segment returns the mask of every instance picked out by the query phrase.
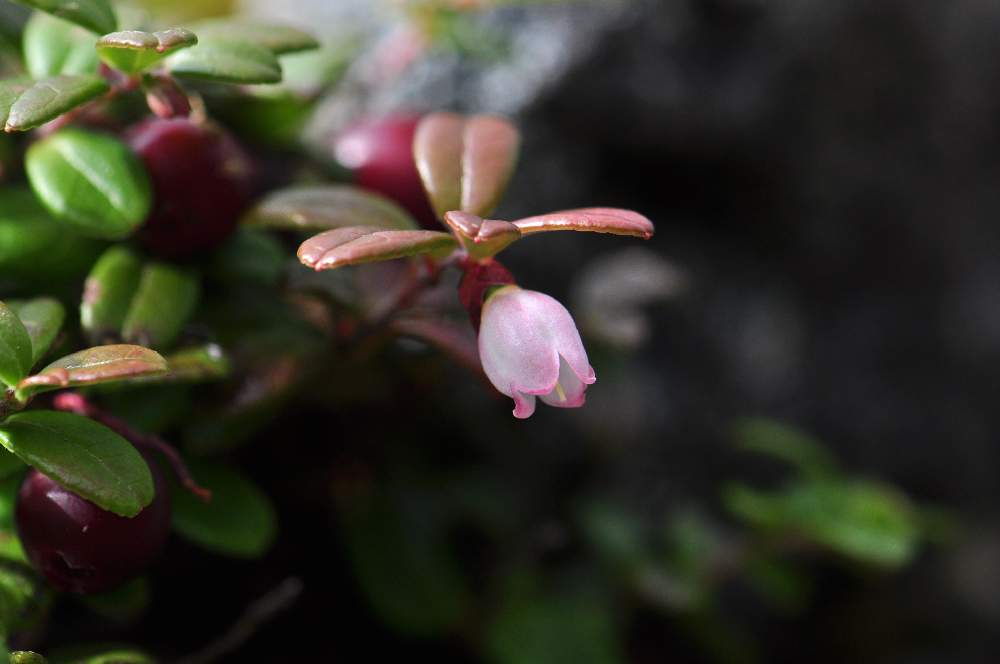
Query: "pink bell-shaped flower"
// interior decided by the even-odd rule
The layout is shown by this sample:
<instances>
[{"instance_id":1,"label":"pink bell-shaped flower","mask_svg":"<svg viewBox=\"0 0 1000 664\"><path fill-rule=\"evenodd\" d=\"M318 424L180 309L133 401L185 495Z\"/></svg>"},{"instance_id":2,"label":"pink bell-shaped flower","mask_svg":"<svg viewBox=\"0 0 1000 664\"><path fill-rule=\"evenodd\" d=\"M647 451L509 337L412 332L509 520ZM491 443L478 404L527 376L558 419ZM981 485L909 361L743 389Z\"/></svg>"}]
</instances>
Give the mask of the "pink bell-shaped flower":
<instances>
[{"instance_id":1,"label":"pink bell-shaped flower","mask_svg":"<svg viewBox=\"0 0 1000 664\"><path fill-rule=\"evenodd\" d=\"M572 317L563 305L548 295L511 285L502 287L490 295L483 306L478 342L481 363L488 378L500 392L513 398L515 403L514 415L518 418L529 418L535 410L536 395L547 405L566 408L580 407L584 404L586 387L597 380Z\"/></svg>"}]
</instances>

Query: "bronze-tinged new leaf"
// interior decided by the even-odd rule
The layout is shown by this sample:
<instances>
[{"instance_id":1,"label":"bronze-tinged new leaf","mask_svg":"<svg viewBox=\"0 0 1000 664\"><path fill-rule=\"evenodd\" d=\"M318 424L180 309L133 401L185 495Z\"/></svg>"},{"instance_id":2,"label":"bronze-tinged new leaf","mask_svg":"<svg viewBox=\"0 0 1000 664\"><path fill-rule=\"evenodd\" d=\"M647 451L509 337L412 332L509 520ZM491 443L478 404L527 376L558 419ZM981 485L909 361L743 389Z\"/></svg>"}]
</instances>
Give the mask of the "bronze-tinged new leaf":
<instances>
[{"instance_id":1,"label":"bronze-tinged new leaf","mask_svg":"<svg viewBox=\"0 0 1000 664\"><path fill-rule=\"evenodd\" d=\"M417 230L398 231L365 227L347 227L324 232L305 241L298 250L298 257L303 264L318 270L334 269L343 266L387 260L426 253L446 253L456 247L456 240L449 234L435 231Z\"/></svg>"},{"instance_id":2,"label":"bronze-tinged new leaf","mask_svg":"<svg viewBox=\"0 0 1000 664\"><path fill-rule=\"evenodd\" d=\"M4 118L4 128L6 132L25 131L39 126L78 106L99 96L108 90L108 84L103 78L96 76L59 75L32 83L23 81L5 81L0 84L0 118Z\"/></svg>"},{"instance_id":3,"label":"bronze-tinged new leaf","mask_svg":"<svg viewBox=\"0 0 1000 664\"><path fill-rule=\"evenodd\" d=\"M147 69L172 52L195 45L198 41L195 34L183 28L172 28L152 33L135 30L121 31L102 36L98 41L96 47L101 59L110 66L127 73L136 73Z\"/></svg>"},{"instance_id":4,"label":"bronze-tinged new leaf","mask_svg":"<svg viewBox=\"0 0 1000 664\"><path fill-rule=\"evenodd\" d=\"M237 39L254 43L271 51L276 55L281 55L314 49L320 46L316 39L306 32L290 26L238 18L208 19L197 23L193 27L197 33L206 37L217 38Z\"/></svg>"},{"instance_id":5,"label":"bronze-tinged new leaf","mask_svg":"<svg viewBox=\"0 0 1000 664\"><path fill-rule=\"evenodd\" d=\"M512 223L519 228L523 235L552 231L581 231L633 236L645 239L651 238L654 232L654 226L646 217L634 211L614 208L582 208L539 215L517 220Z\"/></svg>"},{"instance_id":6,"label":"bronze-tinged new leaf","mask_svg":"<svg viewBox=\"0 0 1000 664\"><path fill-rule=\"evenodd\" d=\"M508 182L517 158L520 142L519 131L504 118L481 115L467 118L451 113L435 113L425 117L418 127L414 142L414 155L421 178L437 213L442 216L448 211L457 210L477 215L487 215L495 209Z\"/></svg>"},{"instance_id":7,"label":"bronze-tinged new leaf","mask_svg":"<svg viewBox=\"0 0 1000 664\"><path fill-rule=\"evenodd\" d=\"M464 120L459 114L441 112L431 114L423 118L417 128L414 139L414 158L424 186L438 215L443 216L447 211L460 209L462 197L462 147Z\"/></svg>"},{"instance_id":8,"label":"bronze-tinged new leaf","mask_svg":"<svg viewBox=\"0 0 1000 664\"><path fill-rule=\"evenodd\" d=\"M416 229L418 225L405 210L389 199L352 185L331 184L297 186L277 191L264 198L244 219L244 223L267 228L311 231L316 232L352 226L362 226L401 230Z\"/></svg>"},{"instance_id":9,"label":"bronze-tinged new leaf","mask_svg":"<svg viewBox=\"0 0 1000 664\"><path fill-rule=\"evenodd\" d=\"M485 220L473 214L457 211L449 211L444 216L444 221L455 233L460 239L469 255L476 259L481 259L495 255L514 242L521 238L521 232L519 228L510 222L498 220Z\"/></svg>"},{"instance_id":10,"label":"bronze-tinged new leaf","mask_svg":"<svg viewBox=\"0 0 1000 664\"><path fill-rule=\"evenodd\" d=\"M465 122L463 138L461 211L486 216L496 208L512 174L520 147L520 135L517 129L504 119L492 116L473 116Z\"/></svg>"},{"instance_id":11,"label":"bronze-tinged new leaf","mask_svg":"<svg viewBox=\"0 0 1000 664\"><path fill-rule=\"evenodd\" d=\"M116 344L90 348L61 358L44 368L40 373L26 378L17 385L17 394L22 400L40 392L69 387L76 387L158 374L168 371L167 362L160 354L150 349L130 344Z\"/></svg>"}]
</instances>

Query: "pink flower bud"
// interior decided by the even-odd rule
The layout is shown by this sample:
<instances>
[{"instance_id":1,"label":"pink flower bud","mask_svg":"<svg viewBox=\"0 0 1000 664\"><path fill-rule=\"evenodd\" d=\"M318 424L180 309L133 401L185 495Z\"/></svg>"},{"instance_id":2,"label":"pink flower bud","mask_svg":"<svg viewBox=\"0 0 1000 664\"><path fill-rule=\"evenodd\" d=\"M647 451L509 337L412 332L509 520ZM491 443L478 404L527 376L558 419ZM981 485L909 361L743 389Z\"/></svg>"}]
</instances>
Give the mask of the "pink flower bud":
<instances>
[{"instance_id":1,"label":"pink flower bud","mask_svg":"<svg viewBox=\"0 0 1000 664\"><path fill-rule=\"evenodd\" d=\"M546 294L521 289L514 285L501 288L490 295L483 306L478 345L481 363L488 378L500 392L515 400L514 416L520 418L530 417L535 409L535 397L539 396L548 405L566 408L580 407L584 404L586 387L597 380L572 317L562 304Z\"/></svg>"}]
</instances>

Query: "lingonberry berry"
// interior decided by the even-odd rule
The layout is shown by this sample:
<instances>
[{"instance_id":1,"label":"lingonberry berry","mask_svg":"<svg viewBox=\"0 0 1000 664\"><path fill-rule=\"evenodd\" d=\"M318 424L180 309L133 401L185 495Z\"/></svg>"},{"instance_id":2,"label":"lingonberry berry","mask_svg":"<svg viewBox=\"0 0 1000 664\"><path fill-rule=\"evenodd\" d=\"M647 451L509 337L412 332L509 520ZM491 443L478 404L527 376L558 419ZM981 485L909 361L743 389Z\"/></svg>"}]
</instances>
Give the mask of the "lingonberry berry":
<instances>
[{"instance_id":1,"label":"lingonberry berry","mask_svg":"<svg viewBox=\"0 0 1000 664\"><path fill-rule=\"evenodd\" d=\"M413 155L413 140L421 116L412 114L396 114L376 119L364 119L350 126L337 136L334 145L334 155L339 163L353 172L356 184L379 193L395 201L410 212L424 228L437 229L441 228L422 184Z\"/></svg>"},{"instance_id":2,"label":"lingonberry berry","mask_svg":"<svg viewBox=\"0 0 1000 664\"><path fill-rule=\"evenodd\" d=\"M170 513L169 488L154 462L149 463L154 480L155 494L154 501L133 518L125 518L104 510L87 500L66 489L36 470L29 471L20 488L15 509L16 526L24 549L33 566L58 590L77 593L92 593L111 589L141 572L153 562L162 549L169 533Z\"/></svg>"},{"instance_id":3,"label":"lingonberry berry","mask_svg":"<svg viewBox=\"0 0 1000 664\"><path fill-rule=\"evenodd\" d=\"M183 258L218 247L234 230L253 193L253 168L250 158L231 136L218 127L181 117L172 119L152 118L135 125L125 133L131 147L143 160L151 178L155 197L153 210L138 234L139 241L152 253L169 258Z\"/></svg>"}]
</instances>

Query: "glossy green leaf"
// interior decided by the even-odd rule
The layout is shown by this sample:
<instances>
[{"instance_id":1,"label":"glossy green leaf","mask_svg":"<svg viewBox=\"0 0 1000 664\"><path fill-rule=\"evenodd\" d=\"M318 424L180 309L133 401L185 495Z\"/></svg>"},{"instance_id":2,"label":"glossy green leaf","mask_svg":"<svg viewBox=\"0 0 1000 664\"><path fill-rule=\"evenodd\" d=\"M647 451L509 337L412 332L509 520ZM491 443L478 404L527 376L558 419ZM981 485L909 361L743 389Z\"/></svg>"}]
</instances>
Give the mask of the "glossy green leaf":
<instances>
[{"instance_id":1,"label":"glossy green leaf","mask_svg":"<svg viewBox=\"0 0 1000 664\"><path fill-rule=\"evenodd\" d=\"M34 602L38 589L37 581L28 568L7 562L0 564L0 635L5 636L17 631L20 624Z\"/></svg>"},{"instance_id":2,"label":"glossy green leaf","mask_svg":"<svg viewBox=\"0 0 1000 664\"><path fill-rule=\"evenodd\" d=\"M182 51L170 57L167 61L167 65L172 74L181 77L224 83L241 84L264 84L281 82L281 65L272 51L252 42L233 39L215 39L203 38L197 46Z\"/></svg>"},{"instance_id":3,"label":"glossy green leaf","mask_svg":"<svg viewBox=\"0 0 1000 664\"><path fill-rule=\"evenodd\" d=\"M230 370L230 362L220 347L215 344L207 344L203 346L182 349L168 356L167 360L168 368L167 379L172 381L195 382L210 380L216 380L226 377Z\"/></svg>"},{"instance_id":4,"label":"glossy green leaf","mask_svg":"<svg viewBox=\"0 0 1000 664\"><path fill-rule=\"evenodd\" d=\"M25 301L14 301L8 302L9 307L15 312L24 325L31 340L32 352L32 367L40 360L51 346L62 326L65 319L65 310L61 303L53 298L44 297Z\"/></svg>"},{"instance_id":5,"label":"glossy green leaf","mask_svg":"<svg viewBox=\"0 0 1000 664\"><path fill-rule=\"evenodd\" d=\"M819 477L832 475L836 470L836 461L827 449L816 439L794 428L776 421L760 418L748 418L737 422L732 429L732 435L742 449L770 456L796 466L803 474Z\"/></svg>"},{"instance_id":6,"label":"glossy green leaf","mask_svg":"<svg viewBox=\"0 0 1000 664\"><path fill-rule=\"evenodd\" d=\"M153 481L148 465L133 445L105 426L87 418L64 412L36 410L13 415L0 425L0 443L27 463L65 487L104 509L122 516L133 517L150 503L154 495Z\"/></svg>"},{"instance_id":7,"label":"glossy green leaf","mask_svg":"<svg viewBox=\"0 0 1000 664\"><path fill-rule=\"evenodd\" d=\"M309 34L294 27L242 18L221 18L198 22L193 27L198 34L213 39L235 39L253 43L269 50L276 55L280 55L314 49L319 46L317 40Z\"/></svg>"},{"instance_id":8,"label":"glossy green leaf","mask_svg":"<svg viewBox=\"0 0 1000 664\"><path fill-rule=\"evenodd\" d=\"M17 385L17 395L23 399L50 390L99 384L164 373L168 368L165 359L153 350L140 346L125 344L118 344L95 347L76 352L54 361L37 374L27 377Z\"/></svg>"},{"instance_id":9,"label":"glossy green leaf","mask_svg":"<svg viewBox=\"0 0 1000 664\"><path fill-rule=\"evenodd\" d=\"M479 115L466 118L452 113L434 113L425 117L418 126L414 141L414 156L423 183L439 216L453 210L484 216L492 212L498 203L513 171L519 148L520 136L516 128L503 118Z\"/></svg>"},{"instance_id":10,"label":"glossy green leaf","mask_svg":"<svg viewBox=\"0 0 1000 664\"><path fill-rule=\"evenodd\" d=\"M30 76L35 79L42 79L62 74L67 75L92 75L97 73L98 59L94 45L95 39L93 33L74 24L37 11L31 17L25 26L22 38L22 46L25 66Z\"/></svg>"},{"instance_id":11,"label":"glossy green leaf","mask_svg":"<svg viewBox=\"0 0 1000 664\"><path fill-rule=\"evenodd\" d=\"M89 645L81 647L67 648L55 651L50 658L51 664L156 664L157 660L137 649L122 645Z\"/></svg>"},{"instance_id":12,"label":"glossy green leaf","mask_svg":"<svg viewBox=\"0 0 1000 664\"><path fill-rule=\"evenodd\" d=\"M59 75L33 82L20 80L0 82L0 119L4 119L4 130L8 132L29 130L39 126L99 96L108 90L108 82L98 76Z\"/></svg>"},{"instance_id":13,"label":"glossy green leaf","mask_svg":"<svg viewBox=\"0 0 1000 664\"><path fill-rule=\"evenodd\" d=\"M23 469L24 465L19 458L5 450L0 453L0 480L8 478L13 474Z\"/></svg>"},{"instance_id":14,"label":"glossy green leaf","mask_svg":"<svg viewBox=\"0 0 1000 664\"><path fill-rule=\"evenodd\" d=\"M5 302L0 302L0 381L9 386L14 386L30 372L32 361L32 348L31 339L25 327L14 311Z\"/></svg>"},{"instance_id":15,"label":"glossy green leaf","mask_svg":"<svg viewBox=\"0 0 1000 664\"><path fill-rule=\"evenodd\" d=\"M888 487L866 482L802 482L781 493L767 493L740 486L729 487L724 495L725 504L735 515L760 528L788 533L811 540L843 555L871 564L889 567L898 567L908 562L914 556L920 535L917 517L905 497Z\"/></svg>"},{"instance_id":16,"label":"glossy green leaf","mask_svg":"<svg viewBox=\"0 0 1000 664\"><path fill-rule=\"evenodd\" d=\"M106 0L15 0L20 3L74 23L99 34L113 32L117 26L117 19L110 3Z\"/></svg>"},{"instance_id":17,"label":"glossy green leaf","mask_svg":"<svg viewBox=\"0 0 1000 664\"><path fill-rule=\"evenodd\" d=\"M134 620L142 614L149 604L150 598L149 582L143 577L133 579L124 585L108 591L94 594L82 595L79 600L90 610L108 620L121 623Z\"/></svg>"},{"instance_id":18,"label":"glossy green leaf","mask_svg":"<svg viewBox=\"0 0 1000 664\"><path fill-rule=\"evenodd\" d=\"M0 274L8 278L31 283L44 283L79 276L86 271L101 245L98 241L80 236L66 229L65 225L55 221L38 201L33 192L26 188L8 186L0 190Z\"/></svg>"},{"instance_id":19,"label":"glossy green leaf","mask_svg":"<svg viewBox=\"0 0 1000 664\"><path fill-rule=\"evenodd\" d=\"M4 469L0 477L0 559L21 562L28 562L17 533L15 523L15 512L18 493L24 477L27 467L20 459L3 448L0 463ZM8 463L12 469L7 470Z\"/></svg>"},{"instance_id":20,"label":"glossy green leaf","mask_svg":"<svg viewBox=\"0 0 1000 664\"><path fill-rule=\"evenodd\" d=\"M96 50L101 59L110 66L126 73L133 74L147 69L170 54L198 43L198 38L194 33L183 28L171 28L166 30L151 33L135 30L117 32L104 35L97 41Z\"/></svg>"},{"instance_id":21,"label":"glossy green leaf","mask_svg":"<svg viewBox=\"0 0 1000 664\"><path fill-rule=\"evenodd\" d=\"M352 226L363 226L384 229L408 230L419 228L411 215L393 201L355 186L338 184L322 185L299 185L271 193L249 212L245 218L244 223L268 228L317 232Z\"/></svg>"},{"instance_id":22,"label":"glossy green leaf","mask_svg":"<svg viewBox=\"0 0 1000 664\"><path fill-rule=\"evenodd\" d=\"M10 664L48 664L48 660L41 654L31 651L14 651L10 653Z\"/></svg>"},{"instance_id":23,"label":"glossy green leaf","mask_svg":"<svg viewBox=\"0 0 1000 664\"><path fill-rule=\"evenodd\" d=\"M200 284L197 275L189 270L165 263L151 263L144 266L138 287L123 325L122 332L124 340L159 349L169 347L176 339L194 311L200 295Z\"/></svg>"},{"instance_id":24,"label":"glossy green leaf","mask_svg":"<svg viewBox=\"0 0 1000 664\"><path fill-rule=\"evenodd\" d=\"M32 145L27 152L25 164L31 185L42 202L56 217L82 232L95 237L114 239L125 237L144 221L150 209L152 198L148 176L142 164L124 143L110 136L69 127Z\"/></svg>"},{"instance_id":25,"label":"glossy green leaf","mask_svg":"<svg viewBox=\"0 0 1000 664\"><path fill-rule=\"evenodd\" d=\"M138 287L142 272L142 262L134 252L123 246L113 246L104 253L95 264L86 279L80 309L81 326L91 340L98 343L115 338L119 335Z\"/></svg>"},{"instance_id":26,"label":"glossy green leaf","mask_svg":"<svg viewBox=\"0 0 1000 664\"><path fill-rule=\"evenodd\" d=\"M229 284L258 285L265 287L273 287L280 281L290 263L291 252L271 233L262 229L243 227L237 230L226 244L216 252L209 267L209 273L212 278Z\"/></svg>"},{"instance_id":27,"label":"glossy green leaf","mask_svg":"<svg viewBox=\"0 0 1000 664\"><path fill-rule=\"evenodd\" d=\"M457 246L453 235L443 232L420 230L388 230L369 227L345 227L321 233L303 242L298 251L299 259L303 264L316 270L327 270L346 266L393 259L422 254L445 255Z\"/></svg>"},{"instance_id":28,"label":"glossy green leaf","mask_svg":"<svg viewBox=\"0 0 1000 664\"><path fill-rule=\"evenodd\" d=\"M223 555L241 558L256 558L265 554L273 542L277 532L277 519L275 510L269 499L247 478L230 467L202 462L191 464L192 475L199 484L212 492L211 502L203 502L187 491L179 490L172 491L174 529L187 539L210 551Z\"/></svg>"}]
</instances>

